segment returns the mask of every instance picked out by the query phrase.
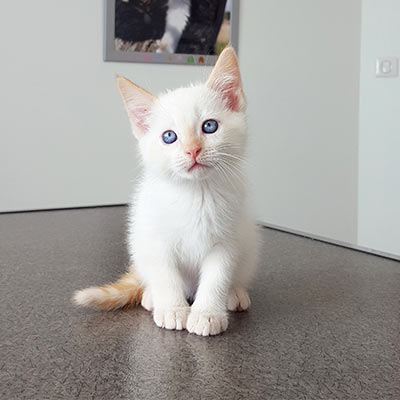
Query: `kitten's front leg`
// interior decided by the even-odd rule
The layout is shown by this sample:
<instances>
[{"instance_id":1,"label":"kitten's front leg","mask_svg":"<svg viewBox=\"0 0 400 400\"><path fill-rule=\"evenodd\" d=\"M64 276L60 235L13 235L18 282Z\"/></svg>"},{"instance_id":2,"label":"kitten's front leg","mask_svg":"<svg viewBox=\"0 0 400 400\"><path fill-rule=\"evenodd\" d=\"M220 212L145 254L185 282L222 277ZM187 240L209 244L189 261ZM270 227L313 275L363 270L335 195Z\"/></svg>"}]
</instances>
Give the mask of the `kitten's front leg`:
<instances>
[{"instance_id":1,"label":"kitten's front leg","mask_svg":"<svg viewBox=\"0 0 400 400\"><path fill-rule=\"evenodd\" d=\"M226 330L228 326L228 316L226 307L228 291L231 277L231 261L232 257L229 251L221 245L216 245L205 258L201 267L200 283L196 295L195 300L191 308L187 323L187 330L192 333L205 336L214 335L218 334Z\"/></svg>"},{"instance_id":2,"label":"kitten's front leg","mask_svg":"<svg viewBox=\"0 0 400 400\"><path fill-rule=\"evenodd\" d=\"M145 273L146 296L151 296L151 300L153 312L153 318L157 326L163 328L181 330L186 328L186 324L190 308L185 297L183 281L175 262L172 257L165 254L153 254L147 256L144 261Z\"/></svg>"},{"instance_id":3,"label":"kitten's front leg","mask_svg":"<svg viewBox=\"0 0 400 400\"><path fill-rule=\"evenodd\" d=\"M159 53L174 53L178 45L190 15L190 10L191 0L169 0L166 18L166 24L165 31L160 41L160 46L156 52Z\"/></svg>"}]
</instances>

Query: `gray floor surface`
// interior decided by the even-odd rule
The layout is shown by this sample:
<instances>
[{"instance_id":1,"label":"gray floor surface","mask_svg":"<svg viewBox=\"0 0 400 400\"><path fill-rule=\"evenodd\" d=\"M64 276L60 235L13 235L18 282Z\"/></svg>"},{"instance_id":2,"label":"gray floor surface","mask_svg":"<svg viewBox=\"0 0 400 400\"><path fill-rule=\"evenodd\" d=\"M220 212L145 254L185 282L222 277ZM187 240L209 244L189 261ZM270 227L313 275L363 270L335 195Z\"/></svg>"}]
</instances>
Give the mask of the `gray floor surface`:
<instances>
[{"instance_id":1,"label":"gray floor surface","mask_svg":"<svg viewBox=\"0 0 400 400\"><path fill-rule=\"evenodd\" d=\"M231 315L229 330L222 335L210 338L197 337L186 332L166 331L155 326L149 313L140 307L114 312L100 312L74 307L69 300L74 289L111 281L123 271L128 262L124 231L126 208L110 207L0 215L0 268L1 276L0 299L1 320L0 333L0 399L231 399L380 399L400 399L400 344L399 337L400 263L390 260L268 229L263 230L264 247L259 272L251 294L253 304L249 312Z\"/></svg>"}]
</instances>

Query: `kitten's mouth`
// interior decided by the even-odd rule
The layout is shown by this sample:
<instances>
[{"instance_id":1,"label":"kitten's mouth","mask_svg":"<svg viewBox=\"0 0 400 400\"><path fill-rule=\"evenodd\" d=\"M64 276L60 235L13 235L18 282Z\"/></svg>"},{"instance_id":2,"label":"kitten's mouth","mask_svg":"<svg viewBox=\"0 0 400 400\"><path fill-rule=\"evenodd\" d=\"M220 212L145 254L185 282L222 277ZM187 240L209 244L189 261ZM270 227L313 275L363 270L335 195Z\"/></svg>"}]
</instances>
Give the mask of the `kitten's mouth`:
<instances>
[{"instance_id":1,"label":"kitten's mouth","mask_svg":"<svg viewBox=\"0 0 400 400\"><path fill-rule=\"evenodd\" d=\"M203 164L199 163L196 160L193 165L188 169L188 172L191 172L195 170L196 169L207 168L207 166Z\"/></svg>"}]
</instances>

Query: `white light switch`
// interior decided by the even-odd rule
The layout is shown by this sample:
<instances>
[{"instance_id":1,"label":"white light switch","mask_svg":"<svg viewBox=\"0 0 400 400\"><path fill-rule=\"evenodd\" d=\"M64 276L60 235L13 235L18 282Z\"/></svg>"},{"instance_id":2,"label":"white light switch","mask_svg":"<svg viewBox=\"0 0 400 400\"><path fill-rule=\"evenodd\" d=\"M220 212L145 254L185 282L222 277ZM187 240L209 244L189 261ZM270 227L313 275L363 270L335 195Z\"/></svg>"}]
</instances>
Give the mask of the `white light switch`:
<instances>
[{"instance_id":1,"label":"white light switch","mask_svg":"<svg viewBox=\"0 0 400 400\"><path fill-rule=\"evenodd\" d=\"M376 61L376 76L379 77L397 77L399 72L399 67L398 58L394 57L385 57L381 58L377 58Z\"/></svg>"}]
</instances>

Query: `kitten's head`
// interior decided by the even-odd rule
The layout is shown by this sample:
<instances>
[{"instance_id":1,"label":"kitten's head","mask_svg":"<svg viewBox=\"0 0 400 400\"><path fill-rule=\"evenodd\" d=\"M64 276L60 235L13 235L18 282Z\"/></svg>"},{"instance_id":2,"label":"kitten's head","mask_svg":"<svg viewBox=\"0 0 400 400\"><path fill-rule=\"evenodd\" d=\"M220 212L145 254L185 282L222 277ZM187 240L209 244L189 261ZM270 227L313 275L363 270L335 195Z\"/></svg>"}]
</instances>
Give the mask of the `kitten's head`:
<instances>
[{"instance_id":1,"label":"kitten's head","mask_svg":"<svg viewBox=\"0 0 400 400\"><path fill-rule=\"evenodd\" d=\"M161 174L179 179L196 180L219 176L226 179L238 173L238 166L243 156L246 136L245 103L237 59L234 51L230 46L222 52L206 83L173 90L159 96L155 96L122 77L118 77L118 83L128 114L134 135L138 138L141 151L145 165Z\"/></svg>"}]
</instances>

